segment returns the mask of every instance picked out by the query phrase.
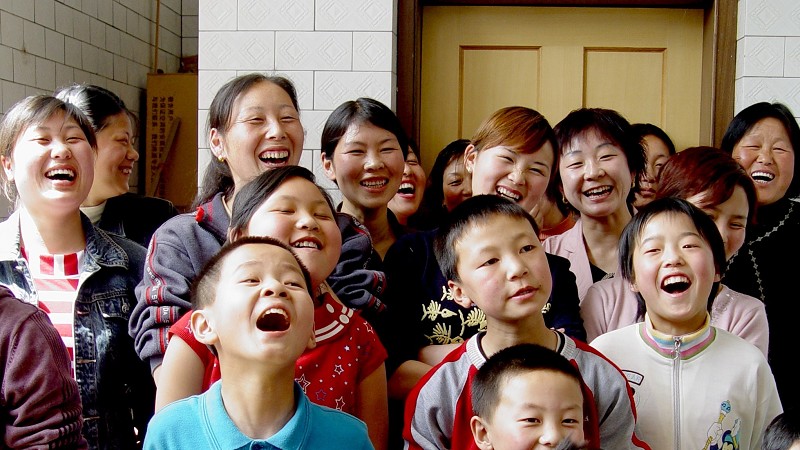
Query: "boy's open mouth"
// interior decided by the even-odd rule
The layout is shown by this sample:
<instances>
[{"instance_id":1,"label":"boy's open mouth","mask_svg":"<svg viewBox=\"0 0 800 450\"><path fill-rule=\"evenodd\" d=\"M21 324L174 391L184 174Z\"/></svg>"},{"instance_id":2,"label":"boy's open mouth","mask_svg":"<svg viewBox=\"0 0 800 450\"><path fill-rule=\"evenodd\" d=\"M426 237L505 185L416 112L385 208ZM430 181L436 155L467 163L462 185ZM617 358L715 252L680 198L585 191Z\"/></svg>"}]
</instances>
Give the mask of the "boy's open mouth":
<instances>
[{"instance_id":1,"label":"boy's open mouth","mask_svg":"<svg viewBox=\"0 0 800 450\"><path fill-rule=\"evenodd\" d=\"M270 308L263 313L258 319L256 325L259 330L267 332L278 332L287 330L289 326L289 321L287 313L283 310L278 308Z\"/></svg>"}]
</instances>

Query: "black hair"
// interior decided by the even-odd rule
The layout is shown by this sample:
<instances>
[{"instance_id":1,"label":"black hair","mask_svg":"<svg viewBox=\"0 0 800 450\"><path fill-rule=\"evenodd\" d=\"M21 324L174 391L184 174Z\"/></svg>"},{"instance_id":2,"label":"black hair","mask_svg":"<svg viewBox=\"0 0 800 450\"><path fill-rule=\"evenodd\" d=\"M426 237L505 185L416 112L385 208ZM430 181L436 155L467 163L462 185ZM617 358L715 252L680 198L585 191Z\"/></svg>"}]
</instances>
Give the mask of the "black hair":
<instances>
[{"instance_id":1,"label":"black hair","mask_svg":"<svg viewBox=\"0 0 800 450\"><path fill-rule=\"evenodd\" d=\"M666 214L687 216L694 225L700 236L709 244L717 273L722 277L726 262L724 244L718 228L710 216L686 200L675 197L663 197L655 200L638 211L624 229L620 238L618 251L620 272L629 283L635 283L635 271L633 266L634 252L640 244L641 234L649 222L658 216ZM636 292L638 303L637 318L641 319L646 311L646 306L643 298L640 293ZM719 282L714 282L707 301L707 310L711 311L718 287Z\"/></svg>"},{"instance_id":2,"label":"black hair","mask_svg":"<svg viewBox=\"0 0 800 450\"><path fill-rule=\"evenodd\" d=\"M632 131L642 140L649 135L655 136L663 142L667 148L669 155L676 155L676 149L674 143L664 130L654 124L648 123L636 123L631 125Z\"/></svg>"},{"instance_id":3,"label":"black hair","mask_svg":"<svg viewBox=\"0 0 800 450\"><path fill-rule=\"evenodd\" d=\"M285 181L295 177L307 180L315 184L324 198L334 215L336 210L329 194L316 183L314 174L308 169L303 166L291 166L278 167L262 173L242 187L234 199L231 209L231 221L229 227L232 236L239 236L243 235L256 211Z\"/></svg>"},{"instance_id":4,"label":"black hair","mask_svg":"<svg viewBox=\"0 0 800 450\"><path fill-rule=\"evenodd\" d=\"M100 132L109 124L110 118L119 114L126 114L131 121L132 129L135 136L138 131L138 118L127 107L122 99L112 91L96 85L78 83L61 88L55 92L54 96L65 102L75 105L86 115L96 133Z\"/></svg>"},{"instance_id":5,"label":"black hair","mask_svg":"<svg viewBox=\"0 0 800 450\"><path fill-rule=\"evenodd\" d=\"M526 221L531 224L535 236L538 236L539 230L533 217L518 204L506 198L490 194L480 194L467 199L454 208L443 225L436 231L433 244L436 259L446 280L461 281L457 270L458 258L455 249L466 231L477 223L484 223L496 216L502 216L511 217Z\"/></svg>"},{"instance_id":6,"label":"black hair","mask_svg":"<svg viewBox=\"0 0 800 450\"><path fill-rule=\"evenodd\" d=\"M800 195L800 175L800 158L796 155L800 148L800 127L791 110L782 103L759 102L745 108L736 115L729 124L723 136L720 147L722 151L732 154L735 146L759 121L768 118L773 118L781 122L789 136L793 151L795 155L794 162L794 176L786 192L785 197L795 197Z\"/></svg>"},{"instance_id":7,"label":"black hair","mask_svg":"<svg viewBox=\"0 0 800 450\"><path fill-rule=\"evenodd\" d=\"M216 254L204 264L201 270L190 286L190 296L193 309L197 310L212 305L216 299L216 287L220 280L222 266L228 255L240 247L251 244L261 244L277 246L288 251L296 260L303 274L309 296L313 299L316 287L311 285L311 279L308 270L290 246L274 238L267 236L247 236L224 244Z\"/></svg>"},{"instance_id":8,"label":"black hair","mask_svg":"<svg viewBox=\"0 0 800 450\"><path fill-rule=\"evenodd\" d=\"M766 428L763 437L762 450L789 450L794 443L800 442L800 411L795 407L791 407L775 417Z\"/></svg>"},{"instance_id":9,"label":"black hair","mask_svg":"<svg viewBox=\"0 0 800 450\"><path fill-rule=\"evenodd\" d=\"M444 205L444 194L443 187L445 170L451 162L460 158L463 164L466 147L471 143L468 139L458 139L449 143L439 152L429 173L421 202L417 212L409 218L409 225L417 229L430 229L438 227L447 215L447 211ZM468 182L467 178L461 182Z\"/></svg>"},{"instance_id":10,"label":"black hair","mask_svg":"<svg viewBox=\"0 0 800 450\"><path fill-rule=\"evenodd\" d=\"M272 83L283 89L288 95L295 109L300 111L296 90L292 82L285 77L258 73L251 73L236 77L223 85L217 92L209 108L207 132L210 136L211 129L216 129L220 133L224 135L231 126L233 109L234 104L238 98L256 85L262 83ZM202 204L207 202L217 194L221 192L229 197L233 192L235 187L228 163L212 157L204 174L202 182L192 206L192 210Z\"/></svg>"},{"instance_id":11,"label":"black hair","mask_svg":"<svg viewBox=\"0 0 800 450\"><path fill-rule=\"evenodd\" d=\"M628 167L632 175L633 187L630 191L626 200L630 210L641 180L646 171L646 156L641 137L633 130L631 125L619 112L610 109L596 108L581 108L572 111L554 127L560 155L567 150L571 142L577 137L589 131L594 131L621 149L626 158ZM556 170L556 186L562 186L560 170Z\"/></svg>"},{"instance_id":12,"label":"black hair","mask_svg":"<svg viewBox=\"0 0 800 450\"><path fill-rule=\"evenodd\" d=\"M362 97L355 100L345 102L338 106L329 116L324 125L321 137L321 151L325 158L332 159L336 146L351 124L369 123L377 127L388 131L395 135L402 151L404 160L408 152L409 140L400 120L390 108L377 100L370 98Z\"/></svg>"},{"instance_id":13,"label":"black hair","mask_svg":"<svg viewBox=\"0 0 800 450\"><path fill-rule=\"evenodd\" d=\"M486 419L490 419L502 396L502 389L510 378L520 374L532 371L549 371L563 374L573 379L578 384L583 395L583 383L581 374L577 367L573 366L563 355L555 351L537 344L525 343L504 348L490 357L486 361L477 371L473 379L471 387L471 395L474 414Z\"/></svg>"}]
</instances>

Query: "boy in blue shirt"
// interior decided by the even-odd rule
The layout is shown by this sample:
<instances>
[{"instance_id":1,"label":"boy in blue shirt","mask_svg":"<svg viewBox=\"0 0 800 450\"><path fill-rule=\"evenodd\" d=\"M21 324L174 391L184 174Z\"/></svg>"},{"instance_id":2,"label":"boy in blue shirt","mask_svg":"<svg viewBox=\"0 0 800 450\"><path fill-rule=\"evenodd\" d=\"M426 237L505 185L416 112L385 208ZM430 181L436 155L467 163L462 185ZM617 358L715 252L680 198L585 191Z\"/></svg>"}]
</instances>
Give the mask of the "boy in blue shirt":
<instances>
[{"instance_id":1,"label":"boy in blue shirt","mask_svg":"<svg viewBox=\"0 0 800 450\"><path fill-rule=\"evenodd\" d=\"M145 449L179 449L210 448L233 449L256 447L290 449L372 449L365 423L343 412L312 404L294 380L296 361L306 348L315 346L313 322L314 309L309 274L289 246L269 237L245 237L225 246L206 265L192 285L193 313L189 324L198 341L211 346L218 356L222 378L205 393L172 403L155 415L149 424L145 442Z\"/></svg>"}]
</instances>

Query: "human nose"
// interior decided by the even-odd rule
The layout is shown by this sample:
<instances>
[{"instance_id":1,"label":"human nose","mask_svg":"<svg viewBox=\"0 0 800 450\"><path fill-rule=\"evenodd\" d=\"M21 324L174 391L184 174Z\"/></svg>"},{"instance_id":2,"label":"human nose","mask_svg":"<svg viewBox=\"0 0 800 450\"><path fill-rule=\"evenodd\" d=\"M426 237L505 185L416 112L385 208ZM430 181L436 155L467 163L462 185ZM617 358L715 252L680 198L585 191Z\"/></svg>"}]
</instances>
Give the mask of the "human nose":
<instances>
[{"instance_id":1,"label":"human nose","mask_svg":"<svg viewBox=\"0 0 800 450\"><path fill-rule=\"evenodd\" d=\"M384 162L381 156L377 152L369 151L366 156L365 167L367 169L377 170L384 167Z\"/></svg>"},{"instance_id":2,"label":"human nose","mask_svg":"<svg viewBox=\"0 0 800 450\"><path fill-rule=\"evenodd\" d=\"M683 258L681 252L677 246L665 246L663 253L663 259L666 265L671 266L681 265Z\"/></svg>"},{"instance_id":3,"label":"human nose","mask_svg":"<svg viewBox=\"0 0 800 450\"><path fill-rule=\"evenodd\" d=\"M525 175L526 169L516 164L510 173L509 173L508 177L514 184L521 185L525 184Z\"/></svg>"},{"instance_id":4,"label":"human nose","mask_svg":"<svg viewBox=\"0 0 800 450\"><path fill-rule=\"evenodd\" d=\"M763 146L758 150L757 162L767 165L771 164L773 161L772 149L767 146Z\"/></svg>"},{"instance_id":5,"label":"human nose","mask_svg":"<svg viewBox=\"0 0 800 450\"><path fill-rule=\"evenodd\" d=\"M126 153L126 158L133 161L138 161L140 155L139 155L138 151L136 151L132 144L129 144L129 147Z\"/></svg>"},{"instance_id":6,"label":"human nose","mask_svg":"<svg viewBox=\"0 0 800 450\"><path fill-rule=\"evenodd\" d=\"M283 139L286 135L286 131L283 123L279 120L268 120L267 123L265 135L268 139Z\"/></svg>"},{"instance_id":7,"label":"human nose","mask_svg":"<svg viewBox=\"0 0 800 450\"><path fill-rule=\"evenodd\" d=\"M267 279L262 282L261 293L261 297L279 297L284 298L288 297L287 291L284 285L279 281L275 279Z\"/></svg>"},{"instance_id":8,"label":"human nose","mask_svg":"<svg viewBox=\"0 0 800 450\"><path fill-rule=\"evenodd\" d=\"M541 444L550 447L556 447L562 440L565 436L555 424L549 424L545 423L542 427L542 434L540 435L539 442Z\"/></svg>"},{"instance_id":9,"label":"human nose","mask_svg":"<svg viewBox=\"0 0 800 450\"><path fill-rule=\"evenodd\" d=\"M296 223L298 228L303 229L308 229L315 230L319 229L319 224L315 217L310 213L301 213Z\"/></svg>"},{"instance_id":10,"label":"human nose","mask_svg":"<svg viewBox=\"0 0 800 450\"><path fill-rule=\"evenodd\" d=\"M602 177L605 173L604 171L598 162L592 160L588 160L585 164L584 169L584 177L587 179L594 179Z\"/></svg>"},{"instance_id":11,"label":"human nose","mask_svg":"<svg viewBox=\"0 0 800 450\"><path fill-rule=\"evenodd\" d=\"M507 267L506 267L508 279L513 280L517 279L527 274L528 270L527 266L524 262L520 257L512 257L507 259Z\"/></svg>"},{"instance_id":12,"label":"human nose","mask_svg":"<svg viewBox=\"0 0 800 450\"><path fill-rule=\"evenodd\" d=\"M52 141L50 153L52 158L57 159L70 159L72 156L72 152L68 144L62 141L56 139Z\"/></svg>"}]
</instances>

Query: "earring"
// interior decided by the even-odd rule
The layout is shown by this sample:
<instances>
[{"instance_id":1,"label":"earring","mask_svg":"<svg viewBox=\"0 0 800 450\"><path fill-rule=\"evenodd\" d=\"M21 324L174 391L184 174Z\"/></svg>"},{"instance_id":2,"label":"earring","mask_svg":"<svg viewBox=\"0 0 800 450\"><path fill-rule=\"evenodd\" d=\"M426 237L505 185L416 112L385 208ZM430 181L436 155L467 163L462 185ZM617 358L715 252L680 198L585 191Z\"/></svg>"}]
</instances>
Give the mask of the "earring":
<instances>
[{"instance_id":1,"label":"earring","mask_svg":"<svg viewBox=\"0 0 800 450\"><path fill-rule=\"evenodd\" d=\"M225 161L225 157L220 155L221 156L217 156L219 157L217 158L220 163L224 163Z\"/></svg>"}]
</instances>

